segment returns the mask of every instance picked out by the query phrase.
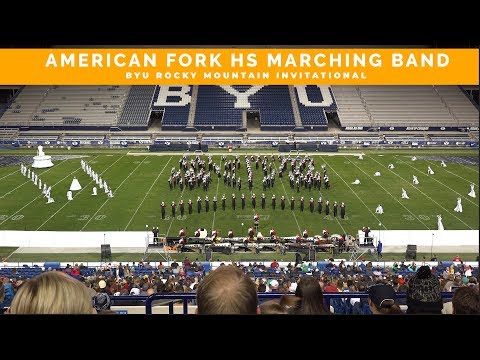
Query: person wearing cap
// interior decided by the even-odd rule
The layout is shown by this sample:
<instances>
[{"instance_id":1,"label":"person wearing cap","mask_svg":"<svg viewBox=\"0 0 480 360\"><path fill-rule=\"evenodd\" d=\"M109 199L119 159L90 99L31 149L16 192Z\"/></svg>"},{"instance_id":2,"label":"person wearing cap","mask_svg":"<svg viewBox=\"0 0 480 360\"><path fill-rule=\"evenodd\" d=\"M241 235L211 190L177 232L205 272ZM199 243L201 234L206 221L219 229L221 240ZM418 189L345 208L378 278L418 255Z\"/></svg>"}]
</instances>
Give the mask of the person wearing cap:
<instances>
[{"instance_id":1,"label":"person wearing cap","mask_svg":"<svg viewBox=\"0 0 480 360\"><path fill-rule=\"evenodd\" d=\"M368 298L368 302L370 309L374 315L386 315L403 314L400 308L395 302L396 298L396 294L394 289L391 285L385 284L379 284L370 287L368 292L369 296Z\"/></svg>"},{"instance_id":2,"label":"person wearing cap","mask_svg":"<svg viewBox=\"0 0 480 360\"><path fill-rule=\"evenodd\" d=\"M105 312L105 314L107 310L110 310L111 302L109 295L102 293L98 293L97 295L92 298L93 307L96 309L97 313L101 314Z\"/></svg>"}]
</instances>

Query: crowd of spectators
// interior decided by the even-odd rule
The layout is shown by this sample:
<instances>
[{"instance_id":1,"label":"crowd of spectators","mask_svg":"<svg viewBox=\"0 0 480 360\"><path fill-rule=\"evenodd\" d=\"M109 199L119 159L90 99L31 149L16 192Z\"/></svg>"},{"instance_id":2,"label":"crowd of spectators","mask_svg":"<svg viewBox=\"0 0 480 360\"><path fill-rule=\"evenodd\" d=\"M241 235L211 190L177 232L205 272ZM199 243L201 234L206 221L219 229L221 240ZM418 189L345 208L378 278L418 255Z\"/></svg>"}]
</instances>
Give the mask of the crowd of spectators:
<instances>
[{"instance_id":1,"label":"crowd of spectators","mask_svg":"<svg viewBox=\"0 0 480 360\"><path fill-rule=\"evenodd\" d=\"M2 277L0 283L0 308L12 313L88 313L92 310L103 313L111 313L110 308L115 303L115 296L128 296L132 299L117 305L144 305L144 298L140 301L137 297L168 293L196 293L197 312L201 314L256 313L295 314L396 314L403 313L401 306L405 306L407 313L415 314L422 313L436 314L445 313L480 313L477 278L472 267L463 263L417 267L416 263L392 262L392 266L378 267L369 262L350 263L329 261L322 267L306 262L281 266L275 259L270 266L260 263L245 264L234 263L230 266L222 263L217 269L207 274L201 261L186 258L182 263L173 262L167 265L160 262L155 267L149 263L127 264L107 264L95 269L87 268L81 264L69 265L62 269L42 269L42 274L30 279ZM368 298L334 298L327 306L323 293L368 292ZM279 298L259 303L257 294L266 292L279 293ZM456 291L449 310L441 296L442 291ZM396 293L407 293L406 298L397 299ZM87 298L90 306L82 307L81 303ZM72 295L77 301L67 301ZM41 295L42 301L34 300Z\"/></svg>"}]
</instances>

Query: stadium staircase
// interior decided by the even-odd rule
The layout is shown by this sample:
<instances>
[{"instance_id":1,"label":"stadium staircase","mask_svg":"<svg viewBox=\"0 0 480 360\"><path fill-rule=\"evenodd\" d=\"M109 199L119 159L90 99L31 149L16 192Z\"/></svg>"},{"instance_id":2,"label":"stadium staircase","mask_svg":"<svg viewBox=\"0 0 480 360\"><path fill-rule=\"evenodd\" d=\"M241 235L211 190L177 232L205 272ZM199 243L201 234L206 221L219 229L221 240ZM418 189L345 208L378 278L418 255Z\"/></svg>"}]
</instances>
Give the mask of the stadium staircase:
<instances>
[{"instance_id":1,"label":"stadium staircase","mask_svg":"<svg viewBox=\"0 0 480 360\"><path fill-rule=\"evenodd\" d=\"M198 130L194 127L194 124L196 108L198 93L198 85L196 85L192 87L192 93L191 98L190 107L187 124L186 128L183 130L188 131L194 131Z\"/></svg>"},{"instance_id":2,"label":"stadium staircase","mask_svg":"<svg viewBox=\"0 0 480 360\"><path fill-rule=\"evenodd\" d=\"M290 85L288 87L289 91L292 108L295 121L295 126L294 131L304 131L305 129L302 122L298 105L297 99L295 94L295 90L294 86Z\"/></svg>"}]
</instances>

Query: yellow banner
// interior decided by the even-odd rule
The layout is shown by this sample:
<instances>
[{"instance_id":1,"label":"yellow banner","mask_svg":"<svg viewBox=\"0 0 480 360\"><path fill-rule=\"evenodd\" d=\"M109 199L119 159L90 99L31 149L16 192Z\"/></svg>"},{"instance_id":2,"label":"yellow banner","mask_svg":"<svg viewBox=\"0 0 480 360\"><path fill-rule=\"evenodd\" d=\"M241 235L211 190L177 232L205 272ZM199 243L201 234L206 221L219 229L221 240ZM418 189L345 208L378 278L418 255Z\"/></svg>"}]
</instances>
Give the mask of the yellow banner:
<instances>
[{"instance_id":1,"label":"yellow banner","mask_svg":"<svg viewBox=\"0 0 480 360\"><path fill-rule=\"evenodd\" d=\"M259 85L320 84L371 85L479 85L479 49L473 49L0 49L0 85L104 85L108 84L123 85L173 85L178 84L201 85L222 85L237 84Z\"/></svg>"}]
</instances>

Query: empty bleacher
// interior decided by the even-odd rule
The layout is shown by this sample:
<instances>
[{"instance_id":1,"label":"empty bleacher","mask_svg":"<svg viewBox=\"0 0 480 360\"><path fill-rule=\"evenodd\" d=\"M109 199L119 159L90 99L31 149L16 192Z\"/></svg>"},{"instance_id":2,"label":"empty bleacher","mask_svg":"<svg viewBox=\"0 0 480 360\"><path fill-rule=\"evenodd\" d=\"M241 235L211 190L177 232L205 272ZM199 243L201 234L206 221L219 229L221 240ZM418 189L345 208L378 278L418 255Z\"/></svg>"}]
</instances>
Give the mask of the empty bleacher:
<instances>
[{"instance_id":1,"label":"empty bleacher","mask_svg":"<svg viewBox=\"0 0 480 360\"><path fill-rule=\"evenodd\" d=\"M3 115L0 120L0 126L5 127L28 127L36 110L37 110L40 104L48 93L50 86L27 86L21 91L13 102L12 102Z\"/></svg>"},{"instance_id":2,"label":"empty bleacher","mask_svg":"<svg viewBox=\"0 0 480 360\"><path fill-rule=\"evenodd\" d=\"M157 86L132 86L124 105L123 110L119 118L118 127L123 128L147 129L150 119L152 100Z\"/></svg>"},{"instance_id":3,"label":"empty bleacher","mask_svg":"<svg viewBox=\"0 0 480 360\"><path fill-rule=\"evenodd\" d=\"M479 126L479 111L466 96L458 86L435 86L436 91L446 104L450 110L459 127L468 127L472 126L477 127Z\"/></svg>"},{"instance_id":4,"label":"empty bleacher","mask_svg":"<svg viewBox=\"0 0 480 360\"><path fill-rule=\"evenodd\" d=\"M254 95L249 98L251 105L251 109L259 110L260 114L260 126L261 130L292 130L295 126L295 121L288 86L276 86L265 86Z\"/></svg>"},{"instance_id":5,"label":"empty bleacher","mask_svg":"<svg viewBox=\"0 0 480 360\"><path fill-rule=\"evenodd\" d=\"M374 126L383 126L404 127L406 126L457 127L458 123L451 115L448 108L436 91L433 86L360 86L358 88L361 99L365 101L367 112L371 113L371 118Z\"/></svg>"},{"instance_id":6,"label":"empty bleacher","mask_svg":"<svg viewBox=\"0 0 480 360\"><path fill-rule=\"evenodd\" d=\"M370 117L358 92L356 86L331 86L337 107L337 113L341 126L346 127L371 127L372 123Z\"/></svg>"},{"instance_id":7,"label":"empty bleacher","mask_svg":"<svg viewBox=\"0 0 480 360\"><path fill-rule=\"evenodd\" d=\"M194 123L195 128L201 130L209 130L213 129L222 130L235 130L242 127L242 112L246 109L234 109L235 97L225 91L219 86L208 86L199 86L198 91ZM244 91L245 86L241 87L233 86L239 91Z\"/></svg>"},{"instance_id":8,"label":"empty bleacher","mask_svg":"<svg viewBox=\"0 0 480 360\"><path fill-rule=\"evenodd\" d=\"M328 86L306 85L308 86L295 86L296 91L295 92L297 99L298 107L303 127L310 130L323 130L327 128L328 123L325 111L336 111L337 109L331 90Z\"/></svg>"},{"instance_id":9,"label":"empty bleacher","mask_svg":"<svg viewBox=\"0 0 480 360\"><path fill-rule=\"evenodd\" d=\"M162 88L168 88L168 90L172 95L170 95L165 99L165 102L160 105L153 103L152 106L152 110L158 111L159 110L163 110L162 126L162 130L169 130L173 131L178 130L184 130L187 126L191 103L189 100L186 104L177 105L181 100L180 96L173 95L175 91L181 91L183 86L157 86L153 98L157 99ZM192 86L188 86L188 95L192 97ZM165 105L169 103L172 105Z\"/></svg>"},{"instance_id":10,"label":"empty bleacher","mask_svg":"<svg viewBox=\"0 0 480 360\"><path fill-rule=\"evenodd\" d=\"M47 87L39 86L26 86L10 106L2 118L2 125L44 129L81 127L86 128L98 128L116 126L118 117L122 110L129 88L128 86L51 86Z\"/></svg>"}]
</instances>

